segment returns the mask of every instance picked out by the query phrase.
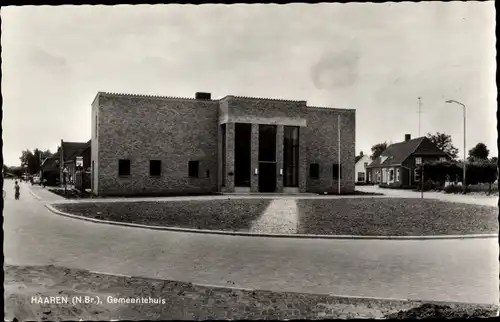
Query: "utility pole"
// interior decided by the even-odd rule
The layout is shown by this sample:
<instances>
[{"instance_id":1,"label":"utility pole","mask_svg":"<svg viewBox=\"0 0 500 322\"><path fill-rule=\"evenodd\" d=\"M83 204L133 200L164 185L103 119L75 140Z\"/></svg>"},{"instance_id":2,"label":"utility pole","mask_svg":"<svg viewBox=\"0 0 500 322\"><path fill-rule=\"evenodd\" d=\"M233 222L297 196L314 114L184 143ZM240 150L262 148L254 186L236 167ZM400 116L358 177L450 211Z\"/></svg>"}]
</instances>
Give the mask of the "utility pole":
<instances>
[{"instance_id":1,"label":"utility pole","mask_svg":"<svg viewBox=\"0 0 500 322\"><path fill-rule=\"evenodd\" d=\"M420 137L421 133L421 116L422 112L421 107L421 97L418 97L418 101L419 105L418 109L419 119L419 124L418 137Z\"/></svg>"}]
</instances>

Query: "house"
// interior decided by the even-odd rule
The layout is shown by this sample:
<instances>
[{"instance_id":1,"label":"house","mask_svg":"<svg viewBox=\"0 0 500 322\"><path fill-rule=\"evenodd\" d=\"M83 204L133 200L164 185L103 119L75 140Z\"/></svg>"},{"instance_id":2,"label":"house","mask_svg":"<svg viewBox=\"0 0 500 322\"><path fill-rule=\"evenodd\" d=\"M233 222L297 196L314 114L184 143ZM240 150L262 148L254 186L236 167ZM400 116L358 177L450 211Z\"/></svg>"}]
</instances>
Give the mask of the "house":
<instances>
[{"instance_id":1,"label":"house","mask_svg":"<svg viewBox=\"0 0 500 322\"><path fill-rule=\"evenodd\" d=\"M92 130L91 151L92 191L98 195L149 195L226 193L239 192L322 192L341 193L354 192L355 126L355 110L307 106L306 101L302 101L234 96L212 99L210 93L196 93L194 98L187 98L105 93L99 91L92 104Z\"/></svg>"},{"instance_id":2,"label":"house","mask_svg":"<svg viewBox=\"0 0 500 322\"><path fill-rule=\"evenodd\" d=\"M423 163L432 161L447 160L451 159L449 155L442 151L427 137L423 137L412 139L410 134L406 134L403 142L392 144L376 159L367 166L368 177L368 181L386 186L395 187L411 187L415 186L420 182L420 178L416 171L418 166Z\"/></svg>"},{"instance_id":3,"label":"house","mask_svg":"<svg viewBox=\"0 0 500 322\"><path fill-rule=\"evenodd\" d=\"M354 178L356 183L364 183L368 181L367 168L367 167L372 161L372 159L367 155L363 155L365 154L361 151L359 155L355 157L355 174Z\"/></svg>"},{"instance_id":4,"label":"house","mask_svg":"<svg viewBox=\"0 0 500 322\"><path fill-rule=\"evenodd\" d=\"M60 174L60 182L63 182L63 173L64 169L68 169L67 170L68 179L74 180L77 167L77 158L82 158L84 170L90 168L91 152L91 141L85 142L66 142L61 139L61 145L58 151L59 157L59 164L62 165L59 170Z\"/></svg>"},{"instance_id":5,"label":"house","mask_svg":"<svg viewBox=\"0 0 500 322\"><path fill-rule=\"evenodd\" d=\"M59 168L60 156L58 151L42 161L41 168L41 179L46 181L48 186L54 186L59 183L59 179L60 167Z\"/></svg>"}]
</instances>

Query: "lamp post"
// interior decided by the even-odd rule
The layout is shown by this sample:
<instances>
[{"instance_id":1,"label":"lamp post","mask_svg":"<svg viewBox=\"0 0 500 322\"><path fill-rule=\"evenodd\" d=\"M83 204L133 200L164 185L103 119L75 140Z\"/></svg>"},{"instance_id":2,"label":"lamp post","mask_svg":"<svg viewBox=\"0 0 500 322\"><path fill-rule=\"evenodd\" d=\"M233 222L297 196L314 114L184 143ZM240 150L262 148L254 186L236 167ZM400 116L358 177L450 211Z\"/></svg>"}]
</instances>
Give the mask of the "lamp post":
<instances>
[{"instance_id":1,"label":"lamp post","mask_svg":"<svg viewBox=\"0 0 500 322\"><path fill-rule=\"evenodd\" d=\"M463 110L463 116L464 136L464 143L463 141L464 147L464 152L463 171L463 194L466 194L466 145L466 105L462 103L455 100L447 100L446 103L454 103L462 106Z\"/></svg>"}]
</instances>

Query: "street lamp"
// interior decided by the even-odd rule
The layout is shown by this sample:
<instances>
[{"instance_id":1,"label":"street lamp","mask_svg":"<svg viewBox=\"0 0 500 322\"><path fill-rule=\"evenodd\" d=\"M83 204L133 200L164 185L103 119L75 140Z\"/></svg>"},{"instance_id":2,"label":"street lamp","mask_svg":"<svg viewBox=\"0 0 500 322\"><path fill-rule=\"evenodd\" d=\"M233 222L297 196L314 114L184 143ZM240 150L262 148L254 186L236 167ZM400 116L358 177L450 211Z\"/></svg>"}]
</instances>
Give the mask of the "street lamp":
<instances>
[{"instance_id":1,"label":"street lamp","mask_svg":"<svg viewBox=\"0 0 500 322\"><path fill-rule=\"evenodd\" d=\"M463 110L463 115L464 135L464 143L463 141L464 147L464 152L463 171L463 192L465 195L466 191L466 142L466 108L465 104L462 103L455 100L447 100L446 103L454 103L462 106Z\"/></svg>"}]
</instances>

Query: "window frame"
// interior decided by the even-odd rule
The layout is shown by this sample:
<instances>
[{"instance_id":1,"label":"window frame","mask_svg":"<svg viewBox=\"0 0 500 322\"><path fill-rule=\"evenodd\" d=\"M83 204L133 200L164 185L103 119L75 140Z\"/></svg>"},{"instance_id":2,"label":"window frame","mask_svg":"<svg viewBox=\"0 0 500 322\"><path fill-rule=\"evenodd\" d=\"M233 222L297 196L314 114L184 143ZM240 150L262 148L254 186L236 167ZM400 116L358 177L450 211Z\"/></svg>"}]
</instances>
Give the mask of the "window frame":
<instances>
[{"instance_id":1,"label":"window frame","mask_svg":"<svg viewBox=\"0 0 500 322\"><path fill-rule=\"evenodd\" d=\"M121 177L127 177L131 175L131 160L129 159L119 159L118 162L118 176ZM121 169L121 163L123 162L128 162L128 173L122 173Z\"/></svg>"},{"instance_id":2,"label":"window frame","mask_svg":"<svg viewBox=\"0 0 500 322\"><path fill-rule=\"evenodd\" d=\"M152 159L154 160L149 160L149 176L152 177L161 177L162 173L162 161L157 159ZM152 166L154 162L158 162L159 164L159 173L157 174L153 174L152 171L153 167Z\"/></svg>"}]
</instances>

